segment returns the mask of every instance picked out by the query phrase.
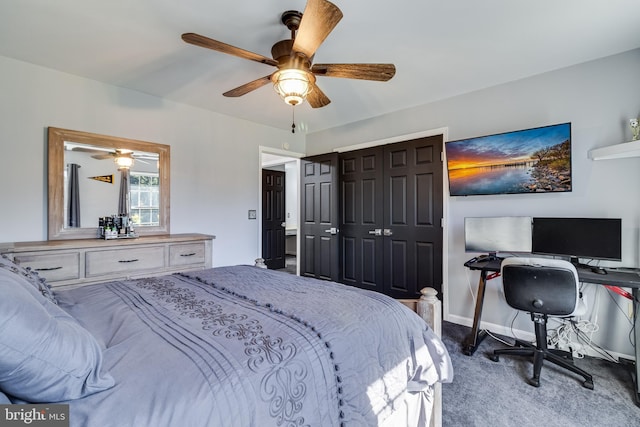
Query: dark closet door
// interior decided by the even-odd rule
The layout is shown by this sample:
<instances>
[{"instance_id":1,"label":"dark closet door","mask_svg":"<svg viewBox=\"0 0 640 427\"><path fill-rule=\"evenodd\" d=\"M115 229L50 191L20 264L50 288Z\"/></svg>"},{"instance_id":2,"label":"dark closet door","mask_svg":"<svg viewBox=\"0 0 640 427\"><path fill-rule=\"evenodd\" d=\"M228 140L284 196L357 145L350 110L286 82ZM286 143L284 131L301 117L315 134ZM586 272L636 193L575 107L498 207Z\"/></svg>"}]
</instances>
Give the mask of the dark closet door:
<instances>
[{"instance_id":1,"label":"dark closet door","mask_svg":"<svg viewBox=\"0 0 640 427\"><path fill-rule=\"evenodd\" d=\"M262 257L269 269L280 269L285 267L285 189L285 172L262 169Z\"/></svg>"},{"instance_id":2,"label":"dark closet door","mask_svg":"<svg viewBox=\"0 0 640 427\"><path fill-rule=\"evenodd\" d=\"M302 159L300 176L301 182L301 236L300 240L301 252L299 259L300 275L335 281L339 281L338 198L338 153L332 153L323 155L310 157Z\"/></svg>"},{"instance_id":3,"label":"dark closet door","mask_svg":"<svg viewBox=\"0 0 640 427\"><path fill-rule=\"evenodd\" d=\"M442 261L443 173L441 155L443 143L442 136L434 136L386 146L384 151L385 161L384 196L385 197L383 235L385 260L384 279L384 293L395 298L416 298L419 294L419 290L426 286L432 287L441 292L442 278Z\"/></svg>"},{"instance_id":4,"label":"dark closet door","mask_svg":"<svg viewBox=\"0 0 640 427\"><path fill-rule=\"evenodd\" d=\"M342 268L341 281L346 284L381 292L396 298L416 298L421 288L429 286L441 291L442 281L442 171L442 136L434 136L352 152L342 153L340 157L341 209L341 258Z\"/></svg>"},{"instance_id":5,"label":"dark closet door","mask_svg":"<svg viewBox=\"0 0 640 427\"><path fill-rule=\"evenodd\" d=\"M383 153L382 147L373 148L342 153L340 157L341 219L341 282L347 284L376 291L383 292L383 265L384 259L382 230L384 222Z\"/></svg>"}]
</instances>

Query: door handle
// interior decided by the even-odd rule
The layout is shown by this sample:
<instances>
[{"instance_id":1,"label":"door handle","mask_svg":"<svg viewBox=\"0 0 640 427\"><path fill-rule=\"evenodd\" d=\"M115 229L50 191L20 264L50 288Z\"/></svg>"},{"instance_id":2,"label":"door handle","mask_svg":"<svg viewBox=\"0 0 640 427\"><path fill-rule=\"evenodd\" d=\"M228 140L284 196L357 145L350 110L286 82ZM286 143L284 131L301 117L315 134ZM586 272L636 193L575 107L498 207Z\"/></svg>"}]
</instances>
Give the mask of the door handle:
<instances>
[{"instance_id":1,"label":"door handle","mask_svg":"<svg viewBox=\"0 0 640 427\"><path fill-rule=\"evenodd\" d=\"M331 227L331 228L324 231L327 233L331 233L329 234L335 235L337 234L339 230L335 227Z\"/></svg>"},{"instance_id":2,"label":"door handle","mask_svg":"<svg viewBox=\"0 0 640 427\"><path fill-rule=\"evenodd\" d=\"M377 236L381 236L382 234L382 229L374 229L369 231L368 234Z\"/></svg>"},{"instance_id":3,"label":"door handle","mask_svg":"<svg viewBox=\"0 0 640 427\"><path fill-rule=\"evenodd\" d=\"M383 232L384 236L389 236L393 235L393 231L390 229L384 229Z\"/></svg>"},{"instance_id":4,"label":"door handle","mask_svg":"<svg viewBox=\"0 0 640 427\"><path fill-rule=\"evenodd\" d=\"M286 222L281 222L281 227L285 228L286 226Z\"/></svg>"}]
</instances>

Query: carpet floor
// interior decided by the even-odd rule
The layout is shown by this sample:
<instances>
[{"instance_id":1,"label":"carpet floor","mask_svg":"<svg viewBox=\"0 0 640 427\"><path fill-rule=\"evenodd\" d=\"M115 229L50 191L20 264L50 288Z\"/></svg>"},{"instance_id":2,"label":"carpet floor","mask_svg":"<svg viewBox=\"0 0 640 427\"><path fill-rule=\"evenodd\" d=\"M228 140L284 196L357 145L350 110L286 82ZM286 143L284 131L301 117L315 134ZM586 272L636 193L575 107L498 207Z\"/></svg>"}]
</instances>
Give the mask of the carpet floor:
<instances>
[{"instance_id":1,"label":"carpet floor","mask_svg":"<svg viewBox=\"0 0 640 427\"><path fill-rule=\"evenodd\" d=\"M443 384L443 427L472 426L565 427L580 426L635 427L640 426L640 407L635 404L633 396L633 384L630 371L626 366L590 357L575 360L575 364L593 376L594 390L583 388L581 377L545 361L541 375L541 385L537 388L528 384L527 380L532 374L532 362L526 358L501 355L499 362L494 362L487 357L488 352L506 346L488 336L471 357L462 353L462 342L470 331L469 327L443 322L443 340L450 353L454 369L453 383Z\"/></svg>"}]
</instances>

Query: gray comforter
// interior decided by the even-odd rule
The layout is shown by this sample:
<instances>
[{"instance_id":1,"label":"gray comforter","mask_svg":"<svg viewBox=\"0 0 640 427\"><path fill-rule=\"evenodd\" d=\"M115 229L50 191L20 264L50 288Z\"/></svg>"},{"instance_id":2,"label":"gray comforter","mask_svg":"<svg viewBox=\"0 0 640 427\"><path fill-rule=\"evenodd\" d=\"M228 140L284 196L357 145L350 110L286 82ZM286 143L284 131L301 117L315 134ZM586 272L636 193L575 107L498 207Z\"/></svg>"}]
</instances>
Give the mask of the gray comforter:
<instances>
[{"instance_id":1,"label":"gray comforter","mask_svg":"<svg viewBox=\"0 0 640 427\"><path fill-rule=\"evenodd\" d=\"M104 347L104 365L117 382L113 388L70 403L71 426L257 426L386 426L397 411L407 411L406 401L428 403L432 385L438 381L451 381L451 365L445 346L416 314L384 295L329 282L303 278L248 266L218 268L191 273L94 285L58 292L58 303L93 334ZM427 417L429 408L421 408Z\"/></svg>"}]
</instances>

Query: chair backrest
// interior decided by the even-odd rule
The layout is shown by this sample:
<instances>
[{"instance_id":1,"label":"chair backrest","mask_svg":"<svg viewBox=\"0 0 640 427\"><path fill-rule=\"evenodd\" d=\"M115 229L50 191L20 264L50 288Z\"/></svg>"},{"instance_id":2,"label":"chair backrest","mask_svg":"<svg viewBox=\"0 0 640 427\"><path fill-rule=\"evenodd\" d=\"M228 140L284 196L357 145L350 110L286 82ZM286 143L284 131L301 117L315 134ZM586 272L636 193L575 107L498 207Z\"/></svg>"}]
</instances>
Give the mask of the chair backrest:
<instances>
[{"instance_id":1,"label":"chair backrest","mask_svg":"<svg viewBox=\"0 0 640 427\"><path fill-rule=\"evenodd\" d=\"M503 260L501 267L501 273L505 297L509 305L516 309L536 313L560 316L571 316L577 310L580 296L578 275L575 266L567 261L543 258L527 258L514 257Z\"/></svg>"}]
</instances>

